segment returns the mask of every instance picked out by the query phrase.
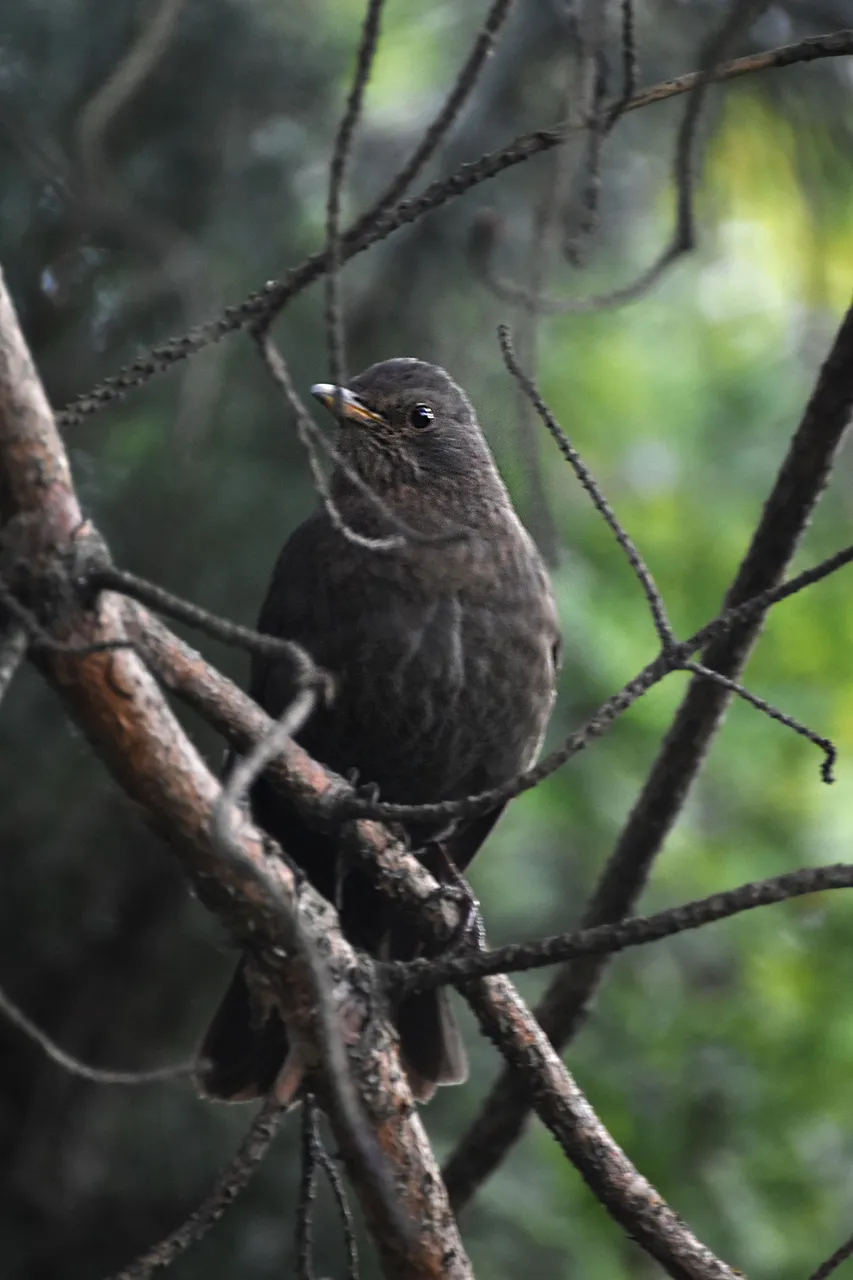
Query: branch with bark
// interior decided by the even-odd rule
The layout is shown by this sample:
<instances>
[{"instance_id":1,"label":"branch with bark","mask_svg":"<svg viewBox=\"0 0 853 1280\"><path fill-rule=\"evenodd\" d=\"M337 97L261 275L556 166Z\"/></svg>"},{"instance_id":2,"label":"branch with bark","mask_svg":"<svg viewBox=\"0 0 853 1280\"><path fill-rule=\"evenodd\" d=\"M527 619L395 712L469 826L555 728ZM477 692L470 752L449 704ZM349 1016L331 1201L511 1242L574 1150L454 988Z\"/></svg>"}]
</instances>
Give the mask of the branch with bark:
<instances>
[{"instance_id":1,"label":"branch with bark","mask_svg":"<svg viewBox=\"0 0 853 1280\"><path fill-rule=\"evenodd\" d=\"M184 733L147 668L129 649L75 655L43 648L33 653L34 661L118 784L139 806L147 822L166 840L205 903L262 967L294 1037L298 1037L306 1062L320 1073L324 1103L389 1275L466 1277L470 1272L432 1152L413 1106L388 1023L379 1015L369 966L342 937L332 907L296 876L278 848L238 809L232 816L230 841L216 840L213 817L222 790ZM105 549L92 525L82 519L63 447L4 286L0 285L0 475L6 543L13 542L18 570L27 567L31 597L45 603L42 623L61 644L101 645L127 641L121 598L104 592L88 603L73 590L94 558L103 559ZM362 1112L355 1126L340 1103L342 1082L332 1080L322 1053L325 1032L317 1008L327 999L334 1000L338 1026L348 1026L347 1064ZM323 958L323 991L318 993L315 973L298 941L303 935Z\"/></svg>"},{"instance_id":2,"label":"branch with bark","mask_svg":"<svg viewBox=\"0 0 853 1280\"><path fill-rule=\"evenodd\" d=\"M531 1111L542 1121L613 1220L673 1277L716 1280L738 1274L703 1245L618 1146L557 1054L578 1028L611 954L798 895L853 886L853 867L807 868L644 917L629 918L732 696L738 695L822 748L825 780L830 782L834 744L745 689L739 679L769 608L853 562L851 547L787 581L782 580L825 484L853 409L853 309L848 312L788 451L747 554L717 616L685 641L675 635L661 594L645 562L512 351L507 329L500 335L505 361L622 547L644 591L661 652L545 760L499 789L443 804L401 806L368 799L308 756L292 739L327 682L305 651L215 616L114 565L107 545L81 510L57 426L0 280L0 700L26 656L53 689L112 777L170 848L200 898L250 958L270 999L282 1014L302 1070L304 1183L299 1208L300 1271L311 1275L311 1213L317 1170L323 1167L341 1199L334 1169L316 1134L315 1098L329 1117L341 1156L389 1278L469 1277L472 1273L454 1216L507 1152ZM260 772L318 829L334 833L346 858L362 868L435 956L458 937L464 911L385 824L399 818L473 816L533 787L595 741L646 691L678 669L694 676L656 764L575 932L495 950L383 966L356 952L341 931L337 913L294 868L284 851L249 819L241 801ZM376 45L383 4L370 0L355 73L331 168L325 249L218 318L140 358L58 415L67 427L232 331L251 330L270 375L292 405L321 497L335 516L318 458L323 441L292 389L286 365L268 337L271 321L303 288L325 276L330 357L337 384L345 365L338 269L355 254L501 172L578 137L587 148L586 235L593 231L600 146L622 114L689 92L675 162L678 222L670 245L638 282L604 297L566 302L564 309L587 310L639 296L693 240L691 153L702 99L711 82L853 52L853 32L839 32L718 66L724 43L764 5L733 6L700 60L700 71L635 94L634 7L622 4L624 89L605 102L595 36L583 51L589 94L571 120L520 138L406 199L402 198L457 118L510 11L508 0L495 0L445 101L408 162L370 209L343 233L339 228L343 180ZM455 984L506 1062L505 1072L441 1177L400 1065L388 1009L399 992ZM278 1130L286 1091L271 1096L209 1197L184 1224L126 1268L116 1280L138 1280L169 1264L208 1230L244 1187ZM222 641L292 662L298 693L278 723L147 610L179 618ZM244 757L224 788L210 772L169 706L167 693L192 707ZM0 995L0 1008L64 1067L106 1082L138 1083L153 1073L102 1073L70 1059ZM533 1017L505 974L568 961ZM342 1208L352 1273L356 1265L351 1219ZM532 313L549 309L538 284ZM96 158L103 121L87 144ZM393 539L417 537L398 522ZM847 1244L824 1267L839 1265Z\"/></svg>"}]
</instances>

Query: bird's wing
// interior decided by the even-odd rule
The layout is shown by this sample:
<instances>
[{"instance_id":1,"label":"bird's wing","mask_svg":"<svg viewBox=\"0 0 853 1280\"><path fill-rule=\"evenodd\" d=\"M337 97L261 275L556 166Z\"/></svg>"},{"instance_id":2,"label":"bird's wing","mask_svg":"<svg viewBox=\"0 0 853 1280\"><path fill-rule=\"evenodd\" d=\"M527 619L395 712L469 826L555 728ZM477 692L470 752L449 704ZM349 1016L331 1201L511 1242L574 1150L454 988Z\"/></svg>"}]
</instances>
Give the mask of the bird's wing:
<instances>
[{"instance_id":1,"label":"bird's wing","mask_svg":"<svg viewBox=\"0 0 853 1280\"><path fill-rule=\"evenodd\" d=\"M258 620L258 631L293 641L302 646L320 667L335 666L338 630L331 615L327 585L328 571L322 560L334 554L323 519L318 513L296 529L279 555ZM293 664L286 656L279 660L259 655L252 655L249 694L271 715L280 716L296 692Z\"/></svg>"}]
</instances>

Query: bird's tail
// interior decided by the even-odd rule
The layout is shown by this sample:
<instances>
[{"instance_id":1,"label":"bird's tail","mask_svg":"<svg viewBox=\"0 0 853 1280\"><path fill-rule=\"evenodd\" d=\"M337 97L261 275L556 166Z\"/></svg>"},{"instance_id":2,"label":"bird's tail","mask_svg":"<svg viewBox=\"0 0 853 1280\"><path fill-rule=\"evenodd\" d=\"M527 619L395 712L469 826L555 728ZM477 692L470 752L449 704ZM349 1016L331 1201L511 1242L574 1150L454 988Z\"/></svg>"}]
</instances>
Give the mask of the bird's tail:
<instances>
[{"instance_id":1,"label":"bird's tail","mask_svg":"<svg viewBox=\"0 0 853 1280\"><path fill-rule=\"evenodd\" d=\"M437 988L408 996L397 1010L395 1018L400 1038L400 1054L414 1098L423 1103L431 1100L437 1086L462 1084L468 1077L468 1059L461 1032L446 988Z\"/></svg>"},{"instance_id":2,"label":"bird's tail","mask_svg":"<svg viewBox=\"0 0 853 1280\"><path fill-rule=\"evenodd\" d=\"M246 978L245 959L241 959L198 1051L194 1082L201 1096L227 1102L245 1102L269 1095L288 1059L289 1047L285 1025L276 1010L269 1010L266 1017L257 1007Z\"/></svg>"},{"instance_id":3,"label":"bird's tail","mask_svg":"<svg viewBox=\"0 0 853 1280\"><path fill-rule=\"evenodd\" d=\"M301 1062L293 1061L284 1024L275 1009L263 1013L256 1008L245 975L245 960L241 960L199 1049L194 1080L200 1095L219 1101L244 1102L267 1096L275 1086L283 1103L294 1099L301 1083ZM404 1000L394 1015L400 1038L401 1057L414 1096L419 1103L429 1101L438 1085L463 1083L468 1074L468 1061L461 1033L446 990L442 988L411 995Z\"/></svg>"}]
</instances>

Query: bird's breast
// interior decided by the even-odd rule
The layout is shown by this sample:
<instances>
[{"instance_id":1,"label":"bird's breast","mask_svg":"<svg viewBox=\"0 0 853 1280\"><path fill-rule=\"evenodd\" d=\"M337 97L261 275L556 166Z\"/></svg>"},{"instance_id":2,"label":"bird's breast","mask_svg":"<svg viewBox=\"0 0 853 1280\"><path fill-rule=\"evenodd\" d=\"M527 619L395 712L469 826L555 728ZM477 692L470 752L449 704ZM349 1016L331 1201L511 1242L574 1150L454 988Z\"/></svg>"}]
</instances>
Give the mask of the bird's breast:
<instances>
[{"instance_id":1,"label":"bird's breast","mask_svg":"<svg viewBox=\"0 0 853 1280\"><path fill-rule=\"evenodd\" d=\"M376 782L385 798L412 803L446 798L494 785L523 768L540 740L554 691L545 620L537 620L531 601L516 593L496 593L480 600L460 591L435 592L430 596L387 590L362 598L358 628L349 630L350 643L337 668L337 696L321 723L316 721L306 744L340 772L356 768L363 782Z\"/></svg>"}]
</instances>

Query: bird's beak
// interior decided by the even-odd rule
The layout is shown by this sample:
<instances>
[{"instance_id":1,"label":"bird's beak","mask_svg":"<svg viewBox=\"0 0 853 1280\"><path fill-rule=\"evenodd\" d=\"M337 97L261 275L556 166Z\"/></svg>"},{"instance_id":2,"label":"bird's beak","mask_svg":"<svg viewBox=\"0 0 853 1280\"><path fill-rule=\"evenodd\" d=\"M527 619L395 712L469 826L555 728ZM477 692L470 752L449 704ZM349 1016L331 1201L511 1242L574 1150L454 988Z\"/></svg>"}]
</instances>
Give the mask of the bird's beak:
<instances>
[{"instance_id":1,"label":"bird's beak","mask_svg":"<svg viewBox=\"0 0 853 1280\"><path fill-rule=\"evenodd\" d=\"M359 425L383 424L385 420L382 416L366 407L352 392L345 388L338 388L332 384L319 383L311 386L311 394L342 422L349 422Z\"/></svg>"}]
</instances>

